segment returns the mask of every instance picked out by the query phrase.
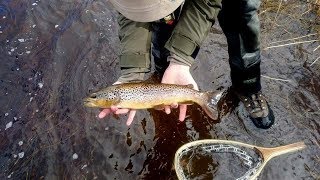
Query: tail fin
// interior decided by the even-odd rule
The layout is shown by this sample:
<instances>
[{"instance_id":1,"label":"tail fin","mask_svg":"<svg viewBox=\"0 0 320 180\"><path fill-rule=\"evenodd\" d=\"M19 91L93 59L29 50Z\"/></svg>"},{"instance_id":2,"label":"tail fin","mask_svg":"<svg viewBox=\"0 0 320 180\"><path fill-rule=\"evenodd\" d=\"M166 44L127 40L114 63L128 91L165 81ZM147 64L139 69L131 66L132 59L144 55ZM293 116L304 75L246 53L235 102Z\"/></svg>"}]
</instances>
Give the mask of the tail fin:
<instances>
[{"instance_id":1,"label":"tail fin","mask_svg":"<svg viewBox=\"0 0 320 180\"><path fill-rule=\"evenodd\" d=\"M218 103L223 93L223 91L211 91L207 92L204 92L202 96L203 96L201 105L203 109L210 118L214 120L217 120L219 116L218 107Z\"/></svg>"}]
</instances>

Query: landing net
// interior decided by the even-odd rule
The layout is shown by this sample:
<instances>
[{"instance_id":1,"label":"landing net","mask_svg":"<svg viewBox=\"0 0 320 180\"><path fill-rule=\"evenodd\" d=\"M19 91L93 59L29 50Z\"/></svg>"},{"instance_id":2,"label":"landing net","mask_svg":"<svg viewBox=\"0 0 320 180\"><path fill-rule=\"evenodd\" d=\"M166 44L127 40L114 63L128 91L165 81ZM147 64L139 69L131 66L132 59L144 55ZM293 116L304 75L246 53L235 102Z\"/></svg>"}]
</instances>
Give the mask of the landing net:
<instances>
[{"instance_id":1,"label":"landing net","mask_svg":"<svg viewBox=\"0 0 320 180\"><path fill-rule=\"evenodd\" d=\"M252 179L263 162L260 154L251 148L233 144L222 143L218 143L203 144L199 144L192 146L183 146L177 151L175 161L175 166L177 174L180 179L209 179L207 178L218 179L224 178L226 179L247 180ZM226 162L224 167L219 167L223 165L221 165L220 161ZM199 158L206 159L204 162L200 162ZM205 170L198 167L200 166L205 166ZM199 171L204 174L198 174L194 171ZM197 164L193 163L198 160ZM204 171L208 171L204 173Z\"/></svg>"}]
</instances>

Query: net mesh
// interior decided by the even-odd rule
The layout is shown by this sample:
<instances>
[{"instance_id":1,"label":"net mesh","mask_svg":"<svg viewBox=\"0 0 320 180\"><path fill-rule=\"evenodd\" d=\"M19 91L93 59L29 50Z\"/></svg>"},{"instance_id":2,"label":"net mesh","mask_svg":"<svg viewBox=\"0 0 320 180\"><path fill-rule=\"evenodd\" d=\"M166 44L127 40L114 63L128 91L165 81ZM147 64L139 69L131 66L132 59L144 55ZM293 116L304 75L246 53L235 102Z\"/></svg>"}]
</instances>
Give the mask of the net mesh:
<instances>
[{"instance_id":1,"label":"net mesh","mask_svg":"<svg viewBox=\"0 0 320 180\"><path fill-rule=\"evenodd\" d=\"M255 174L262 163L262 158L256 152L252 153L248 153L245 151L253 150L251 149L242 150L245 149L245 148L227 144L203 144L185 148L178 155L179 159L180 159L187 154L191 154L188 159L192 159L195 155L196 154L201 154L206 156L216 154L223 154L230 153L238 157L247 168L246 167L247 171L244 174L239 177L234 178L234 179L241 180L245 180L249 179ZM176 171L180 174L183 179L189 179L182 166L179 164L177 167ZM180 164L183 161L179 161Z\"/></svg>"}]
</instances>

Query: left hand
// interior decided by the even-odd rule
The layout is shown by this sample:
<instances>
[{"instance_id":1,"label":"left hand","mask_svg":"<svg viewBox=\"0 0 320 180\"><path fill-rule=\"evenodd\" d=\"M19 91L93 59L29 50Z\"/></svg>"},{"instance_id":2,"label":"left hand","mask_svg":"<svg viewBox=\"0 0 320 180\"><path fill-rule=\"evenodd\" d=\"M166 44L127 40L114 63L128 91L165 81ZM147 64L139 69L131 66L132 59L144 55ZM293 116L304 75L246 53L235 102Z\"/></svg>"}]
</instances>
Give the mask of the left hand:
<instances>
[{"instance_id":1,"label":"left hand","mask_svg":"<svg viewBox=\"0 0 320 180\"><path fill-rule=\"evenodd\" d=\"M172 84L183 85L187 85L192 84L194 89L198 91L198 87L190 72L190 67L186 65L178 64L174 62L170 62L170 63L165 72L164 73L161 83ZM180 105L179 106L179 120L183 122L186 116L187 106L186 104L182 104ZM170 105L172 106L165 106L164 109L167 114L171 114L171 107L175 108L178 107L178 103L174 103Z\"/></svg>"}]
</instances>

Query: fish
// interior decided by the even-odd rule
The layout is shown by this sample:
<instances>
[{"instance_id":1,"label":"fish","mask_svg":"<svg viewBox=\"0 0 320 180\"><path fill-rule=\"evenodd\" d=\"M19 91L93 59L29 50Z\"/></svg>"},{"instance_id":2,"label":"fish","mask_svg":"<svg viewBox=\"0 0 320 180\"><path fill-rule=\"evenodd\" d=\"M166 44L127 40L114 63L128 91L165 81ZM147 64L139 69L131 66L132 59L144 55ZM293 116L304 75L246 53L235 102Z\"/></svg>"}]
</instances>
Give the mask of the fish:
<instances>
[{"instance_id":1,"label":"fish","mask_svg":"<svg viewBox=\"0 0 320 180\"><path fill-rule=\"evenodd\" d=\"M94 93L90 94L88 97L83 99L84 106L88 107L105 108L109 108L112 106L117 106L118 108L139 109L162 108L167 105L170 105L174 103L183 104L190 104L195 103L201 106L202 108L210 118L216 120L218 117L218 110L217 105L222 93L223 92L217 91L198 91L193 89L193 85L178 85L174 84L154 83L136 82L134 83L124 83L120 84L112 85Z\"/></svg>"}]
</instances>

